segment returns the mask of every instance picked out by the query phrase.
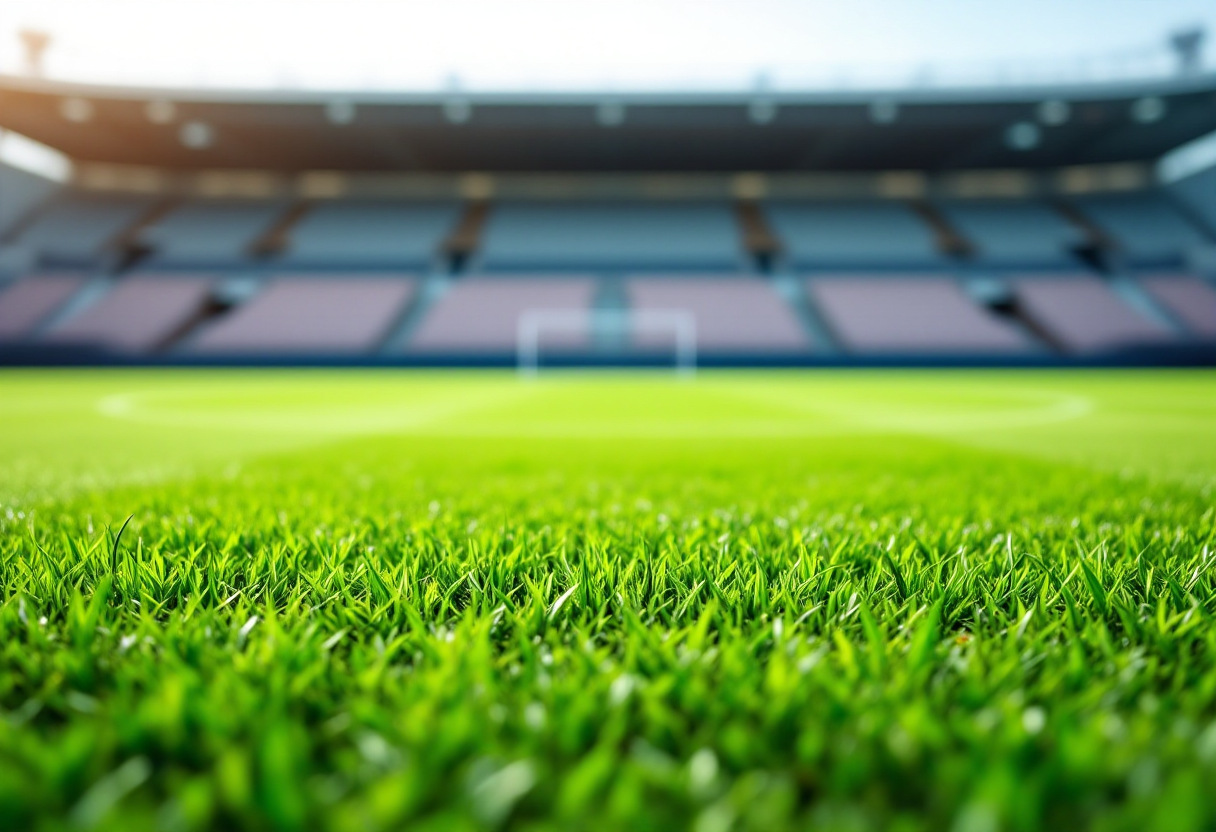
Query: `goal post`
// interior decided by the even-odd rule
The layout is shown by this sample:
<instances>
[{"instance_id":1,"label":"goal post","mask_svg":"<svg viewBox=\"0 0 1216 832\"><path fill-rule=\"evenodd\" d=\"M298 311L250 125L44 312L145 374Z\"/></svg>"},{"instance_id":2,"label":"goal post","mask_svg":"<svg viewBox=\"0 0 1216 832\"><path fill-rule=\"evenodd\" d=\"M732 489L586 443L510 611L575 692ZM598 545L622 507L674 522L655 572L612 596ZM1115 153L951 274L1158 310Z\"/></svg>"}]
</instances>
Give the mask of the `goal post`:
<instances>
[{"instance_id":1,"label":"goal post","mask_svg":"<svg viewBox=\"0 0 1216 832\"><path fill-rule=\"evenodd\" d=\"M544 335L587 336L598 334L629 337L644 334L671 334L674 342L674 365L678 375L689 376L695 373L697 359L696 318L690 311L681 309L615 310L557 309L529 309L520 314L517 324L517 368L522 375L535 376L539 373Z\"/></svg>"}]
</instances>

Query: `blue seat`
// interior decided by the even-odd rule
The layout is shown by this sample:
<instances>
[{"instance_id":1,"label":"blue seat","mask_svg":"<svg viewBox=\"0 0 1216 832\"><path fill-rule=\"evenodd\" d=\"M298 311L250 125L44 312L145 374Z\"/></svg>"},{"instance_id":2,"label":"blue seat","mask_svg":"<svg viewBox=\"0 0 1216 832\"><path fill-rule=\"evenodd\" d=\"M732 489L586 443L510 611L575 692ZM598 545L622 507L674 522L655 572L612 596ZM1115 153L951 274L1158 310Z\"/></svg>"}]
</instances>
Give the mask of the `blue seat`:
<instances>
[{"instance_id":1,"label":"blue seat","mask_svg":"<svg viewBox=\"0 0 1216 832\"><path fill-rule=\"evenodd\" d=\"M279 259L282 264L299 267L325 269L348 268L425 269L434 260L443 241L459 220L460 208L456 203L410 203L383 201L344 201L318 204L292 229L287 248Z\"/></svg>"},{"instance_id":2,"label":"blue seat","mask_svg":"<svg viewBox=\"0 0 1216 832\"><path fill-rule=\"evenodd\" d=\"M1047 204L1035 200L1008 199L1004 200L963 200L938 204L941 211L958 232L974 246L976 258L981 264L1011 268L1064 268L1077 265L1074 250L1085 242L1085 234Z\"/></svg>"},{"instance_id":3,"label":"blue seat","mask_svg":"<svg viewBox=\"0 0 1216 832\"><path fill-rule=\"evenodd\" d=\"M789 265L797 269L915 269L941 266L946 258L937 248L931 228L906 205L898 202L859 201L855 202L769 202L764 209L773 229L782 242Z\"/></svg>"},{"instance_id":4,"label":"blue seat","mask_svg":"<svg viewBox=\"0 0 1216 832\"><path fill-rule=\"evenodd\" d=\"M744 261L738 228L729 203L694 203L574 202L560 204L511 202L494 206L483 235L480 264L483 271L594 270L739 271Z\"/></svg>"},{"instance_id":5,"label":"blue seat","mask_svg":"<svg viewBox=\"0 0 1216 832\"><path fill-rule=\"evenodd\" d=\"M1208 242L1203 233L1192 225L1182 213L1162 193L1144 192L1132 194L1080 196L1076 201L1083 212L1116 241L1122 251L1133 265L1147 267L1180 265L1189 251Z\"/></svg>"}]
</instances>

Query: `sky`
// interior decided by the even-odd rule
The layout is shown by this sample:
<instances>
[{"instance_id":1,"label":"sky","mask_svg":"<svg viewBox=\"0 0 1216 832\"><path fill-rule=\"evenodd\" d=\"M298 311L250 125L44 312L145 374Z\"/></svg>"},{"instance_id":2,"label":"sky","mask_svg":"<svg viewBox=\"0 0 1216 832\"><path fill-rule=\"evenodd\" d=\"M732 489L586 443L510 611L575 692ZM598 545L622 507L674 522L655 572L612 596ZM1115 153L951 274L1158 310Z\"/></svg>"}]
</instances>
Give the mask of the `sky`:
<instances>
[{"instance_id":1,"label":"sky","mask_svg":"<svg viewBox=\"0 0 1216 832\"><path fill-rule=\"evenodd\" d=\"M1216 2L1209 0L392 0L1 0L0 5L0 72L18 72L23 65L18 30L29 28L48 31L53 39L45 60L48 76L89 82L182 86L379 90L694 89L902 86L913 78L981 82L1043 76L1046 80L1140 74L1168 68L1167 36L1171 31L1198 24L1208 28L1207 66L1216 68Z\"/></svg>"}]
</instances>

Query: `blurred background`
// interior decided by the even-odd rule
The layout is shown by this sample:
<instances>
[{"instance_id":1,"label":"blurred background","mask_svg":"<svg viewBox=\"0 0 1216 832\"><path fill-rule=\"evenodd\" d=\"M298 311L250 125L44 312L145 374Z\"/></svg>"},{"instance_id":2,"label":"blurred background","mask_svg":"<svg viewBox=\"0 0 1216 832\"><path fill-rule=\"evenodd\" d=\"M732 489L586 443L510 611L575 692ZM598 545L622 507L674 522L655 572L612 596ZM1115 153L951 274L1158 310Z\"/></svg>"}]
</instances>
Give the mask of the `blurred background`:
<instances>
[{"instance_id":1,"label":"blurred background","mask_svg":"<svg viewBox=\"0 0 1216 832\"><path fill-rule=\"evenodd\" d=\"M0 8L0 362L8 364L335 364L667 367L866 364L1029 365L1216 364L1216 8L1209 0L1060 0L666 1L447 0L443 2L8 0Z\"/></svg>"}]
</instances>

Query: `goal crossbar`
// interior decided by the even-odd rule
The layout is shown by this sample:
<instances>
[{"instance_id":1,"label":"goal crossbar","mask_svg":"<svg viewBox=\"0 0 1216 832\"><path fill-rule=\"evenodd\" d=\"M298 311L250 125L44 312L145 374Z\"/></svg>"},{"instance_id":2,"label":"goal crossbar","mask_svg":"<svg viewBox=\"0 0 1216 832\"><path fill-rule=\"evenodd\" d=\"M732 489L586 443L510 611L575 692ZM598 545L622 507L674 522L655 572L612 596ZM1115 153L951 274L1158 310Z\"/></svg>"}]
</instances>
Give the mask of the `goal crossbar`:
<instances>
[{"instance_id":1,"label":"goal crossbar","mask_svg":"<svg viewBox=\"0 0 1216 832\"><path fill-rule=\"evenodd\" d=\"M691 311L680 309L613 310L558 309L529 309L520 314L517 324L517 362L519 371L525 375L534 376L539 372L541 337L544 332L579 333L596 331L614 334L627 334L671 332L674 336L675 368L680 375L692 375L696 370L696 320Z\"/></svg>"}]
</instances>

